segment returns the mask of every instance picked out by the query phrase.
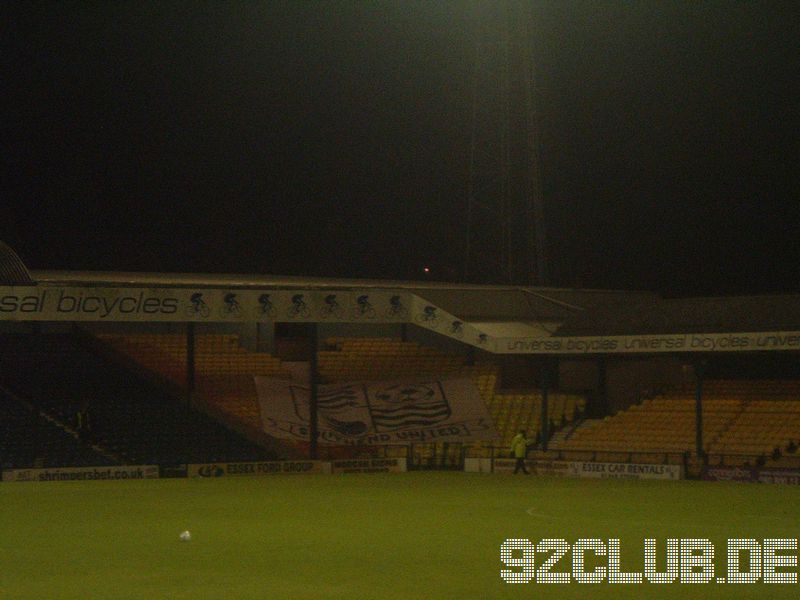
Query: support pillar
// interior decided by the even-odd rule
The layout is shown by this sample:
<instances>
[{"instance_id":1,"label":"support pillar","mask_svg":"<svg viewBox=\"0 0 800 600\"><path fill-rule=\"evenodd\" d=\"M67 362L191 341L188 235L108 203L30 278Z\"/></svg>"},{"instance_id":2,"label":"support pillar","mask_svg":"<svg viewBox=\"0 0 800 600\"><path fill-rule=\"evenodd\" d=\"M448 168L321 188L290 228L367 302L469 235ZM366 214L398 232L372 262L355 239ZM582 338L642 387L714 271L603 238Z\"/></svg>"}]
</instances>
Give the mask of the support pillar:
<instances>
[{"instance_id":1,"label":"support pillar","mask_svg":"<svg viewBox=\"0 0 800 600\"><path fill-rule=\"evenodd\" d=\"M267 322L260 322L256 323L256 328L255 332L256 338L256 351L261 352L265 352L271 354L275 354L275 324L272 320Z\"/></svg>"},{"instance_id":2,"label":"support pillar","mask_svg":"<svg viewBox=\"0 0 800 600\"><path fill-rule=\"evenodd\" d=\"M703 441L703 422L702 399L703 383L705 371L705 365L701 360L694 364L695 380L696 385L695 390L696 426L696 454L699 459L704 458Z\"/></svg>"},{"instance_id":3,"label":"support pillar","mask_svg":"<svg viewBox=\"0 0 800 600\"><path fill-rule=\"evenodd\" d=\"M605 417L610 413L610 409L607 390L607 360L606 356L600 356L597 360L597 386L596 390L597 398L597 408L591 413L596 417Z\"/></svg>"},{"instance_id":4,"label":"support pillar","mask_svg":"<svg viewBox=\"0 0 800 600\"><path fill-rule=\"evenodd\" d=\"M475 366L475 347L471 345L467 347L466 360L466 365L471 366Z\"/></svg>"},{"instance_id":5,"label":"support pillar","mask_svg":"<svg viewBox=\"0 0 800 600\"><path fill-rule=\"evenodd\" d=\"M315 461L318 457L318 384L319 379L318 366L318 323L310 323L310 338L309 343L310 347L309 376L310 389L309 406L309 458Z\"/></svg>"},{"instance_id":6,"label":"support pillar","mask_svg":"<svg viewBox=\"0 0 800 600\"><path fill-rule=\"evenodd\" d=\"M195 349L195 323L189 322L186 327L186 398L187 407L188 409L191 405L195 389L196 372Z\"/></svg>"},{"instance_id":7,"label":"support pillar","mask_svg":"<svg viewBox=\"0 0 800 600\"><path fill-rule=\"evenodd\" d=\"M540 365L541 404L541 422L540 426L541 444L542 451L547 451L549 435L549 414L548 399L550 375L549 370L550 366L548 358L544 358Z\"/></svg>"}]
</instances>

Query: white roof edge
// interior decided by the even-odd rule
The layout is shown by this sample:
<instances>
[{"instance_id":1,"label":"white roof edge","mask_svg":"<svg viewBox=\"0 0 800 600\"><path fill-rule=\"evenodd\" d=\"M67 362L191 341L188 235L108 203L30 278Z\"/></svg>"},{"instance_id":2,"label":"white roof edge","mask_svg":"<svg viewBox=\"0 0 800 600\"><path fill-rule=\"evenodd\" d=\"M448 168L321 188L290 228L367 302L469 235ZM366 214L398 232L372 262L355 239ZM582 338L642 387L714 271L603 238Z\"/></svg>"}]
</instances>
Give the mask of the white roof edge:
<instances>
[{"instance_id":1,"label":"white roof edge","mask_svg":"<svg viewBox=\"0 0 800 600\"><path fill-rule=\"evenodd\" d=\"M146 284L211 286L218 285L243 286L332 286L446 290L490 290L515 291L534 294L560 293L595 294L653 294L653 292L641 291L590 289L527 286L403 280L357 279L286 275L258 274L169 273L148 272L77 271L32 270L31 273L35 280L44 284L73 284L148 285ZM563 302L557 299L548 299L557 302Z\"/></svg>"}]
</instances>

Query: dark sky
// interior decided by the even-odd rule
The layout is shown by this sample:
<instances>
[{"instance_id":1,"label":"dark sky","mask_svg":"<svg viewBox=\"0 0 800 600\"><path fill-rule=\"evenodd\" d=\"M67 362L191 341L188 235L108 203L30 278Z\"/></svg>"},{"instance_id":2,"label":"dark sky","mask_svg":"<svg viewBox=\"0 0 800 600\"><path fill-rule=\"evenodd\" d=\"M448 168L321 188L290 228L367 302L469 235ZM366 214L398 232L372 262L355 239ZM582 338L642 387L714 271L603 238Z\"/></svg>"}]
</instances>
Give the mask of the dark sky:
<instances>
[{"instance_id":1,"label":"dark sky","mask_svg":"<svg viewBox=\"0 0 800 600\"><path fill-rule=\"evenodd\" d=\"M2 240L14 247L31 268L298 274L390 278L422 278L422 265L432 265L432 278L459 279L464 246L476 29L474 2L292 2L4 2L0 7L2 78ZM536 68L546 222L553 285L657 290L669 294L800 292L800 107L800 11L795 2L575 2L562 0L531 3L532 46Z\"/></svg>"}]
</instances>

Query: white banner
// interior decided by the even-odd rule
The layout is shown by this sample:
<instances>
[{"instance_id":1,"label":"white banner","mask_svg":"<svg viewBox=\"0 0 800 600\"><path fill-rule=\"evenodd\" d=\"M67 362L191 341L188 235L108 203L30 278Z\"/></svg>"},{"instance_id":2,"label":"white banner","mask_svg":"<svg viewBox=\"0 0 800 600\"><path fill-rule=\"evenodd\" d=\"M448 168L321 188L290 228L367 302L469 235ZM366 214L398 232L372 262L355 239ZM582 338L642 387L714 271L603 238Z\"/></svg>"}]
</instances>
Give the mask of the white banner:
<instances>
[{"instance_id":1,"label":"white banner","mask_svg":"<svg viewBox=\"0 0 800 600\"><path fill-rule=\"evenodd\" d=\"M56 468L39 468L3 470L2 475L2 481L64 481L97 480L148 479L159 478L159 469L157 465L129 465L127 466Z\"/></svg>"},{"instance_id":2,"label":"white banner","mask_svg":"<svg viewBox=\"0 0 800 600\"><path fill-rule=\"evenodd\" d=\"M677 465L620 463L606 463L571 461L570 466L571 475L583 478L647 479L682 479L682 467Z\"/></svg>"},{"instance_id":3,"label":"white banner","mask_svg":"<svg viewBox=\"0 0 800 600\"><path fill-rule=\"evenodd\" d=\"M229 289L82 287L32 286L26 287L0 286L0 320L53 321L169 321L200 321L217 322L238 321L322 322L326 321L376 323L411 321L412 294L401 291L368 289L347 291L308 289L255 290Z\"/></svg>"},{"instance_id":4,"label":"white banner","mask_svg":"<svg viewBox=\"0 0 800 600\"><path fill-rule=\"evenodd\" d=\"M800 485L800 471L781 471L759 470L758 477L758 481L762 483L768 483L790 485Z\"/></svg>"},{"instance_id":5,"label":"white banner","mask_svg":"<svg viewBox=\"0 0 800 600\"><path fill-rule=\"evenodd\" d=\"M560 477L634 479L682 479L682 467L677 465L649 464L615 463L527 459L525 463L528 470L533 474ZM515 459L499 458L494 460L493 469L494 473L513 473L516 463Z\"/></svg>"},{"instance_id":6,"label":"white banner","mask_svg":"<svg viewBox=\"0 0 800 600\"><path fill-rule=\"evenodd\" d=\"M470 441L496 438L496 432L485 405L471 378L455 378L441 380L364 382L360 383L320 385L318 391L318 417L319 443L333 445L397 445L441 441ZM255 377L264 431L275 438L307 442L309 438L309 406L310 390L308 385L262 377Z\"/></svg>"},{"instance_id":7,"label":"white banner","mask_svg":"<svg viewBox=\"0 0 800 600\"><path fill-rule=\"evenodd\" d=\"M564 461L540 460L536 459L525 459L526 467L532 474L559 477L567 477L572 476L571 467L571 462ZM495 458L492 467L492 471L496 473L513 473L516 463L516 459L510 458Z\"/></svg>"},{"instance_id":8,"label":"white banner","mask_svg":"<svg viewBox=\"0 0 800 600\"><path fill-rule=\"evenodd\" d=\"M646 335L524 338L500 338L495 340L495 352L513 354L576 354L694 352L750 352L755 351L800 349L800 331L771 332L713 333Z\"/></svg>"},{"instance_id":9,"label":"white banner","mask_svg":"<svg viewBox=\"0 0 800 600\"><path fill-rule=\"evenodd\" d=\"M295 461L276 461L254 462L187 464L187 477L193 477L214 478L226 476L259 475L288 474L315 474L329 472L329 464L313 460L299 460Z\"/></svg>"},{"instance_id":10,"label":"white banner","mask_svg":"<svg viewBox=\"0 0 800 600\"><path fill-rule=\"evenodd\" d=\"M335 460L331 462L332 473L336 474L345 473L394 473L407 471L407 463L406 458L372 458L370 459L353 459Z\"/></svg>"},{"instance_id":11,"label":"white banner","mask_svg":"<svg viewBox=\"0 0 800 600\"><path fill-rule=\"evenodd\" d=\"M487 350L492 350L492 341L490 337L473 325L466 322L414 294L412 305L413 310L408 321L419 326L465 343Z\"/></svg>"},{"instance_id":12,"label":"white banner","mask_svg":"<svg viewBox=\"0 0 800 600\"><path fill-rule=\"evenodd\" d=\"M622 336L538 337L494 337L412 293L400 290L376 290L368 288L345 291L310 289L247 289L96 287L0 286L0 321L189 322L285 322L410 323L493 353L546 355L613 354L688 352L738 352L800 350L800 331L629 335ZM531 331L527 325L520 333Z\"/></svg>"},{"instance_id":13,"label":"white banner","mask_svg":"<svg viewBox=\"0 0 800 600\"><path fill-rule=\"evenodd\" d=\"M464 472L489 473L492 471L492 460L489 458L476 458L466 457L464 461Z\"/></svg>"}]
</instances>

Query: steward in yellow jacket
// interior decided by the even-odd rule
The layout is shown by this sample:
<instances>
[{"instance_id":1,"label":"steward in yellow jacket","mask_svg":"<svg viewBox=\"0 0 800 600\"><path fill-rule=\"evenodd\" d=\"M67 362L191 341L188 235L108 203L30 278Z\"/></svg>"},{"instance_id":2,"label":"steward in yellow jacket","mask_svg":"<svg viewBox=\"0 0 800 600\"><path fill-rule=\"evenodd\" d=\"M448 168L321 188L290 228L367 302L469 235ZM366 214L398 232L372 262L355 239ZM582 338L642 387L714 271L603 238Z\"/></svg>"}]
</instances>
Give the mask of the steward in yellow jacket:
<instances>
[{"instance_id":1,"label":"steward in yellow jacket","mask_svg":"<svg viewBox=\"0 0 800 600\"><path fill-rule=\"evenodd\" d=\"M514 474L517 474L520 469L526 474L530 474L525 465L525 459L527 455L528 448L534 441L527 438L525 430L521 430L511 441L511 451L516 460Z\"/></svg>"}]
</instances>

